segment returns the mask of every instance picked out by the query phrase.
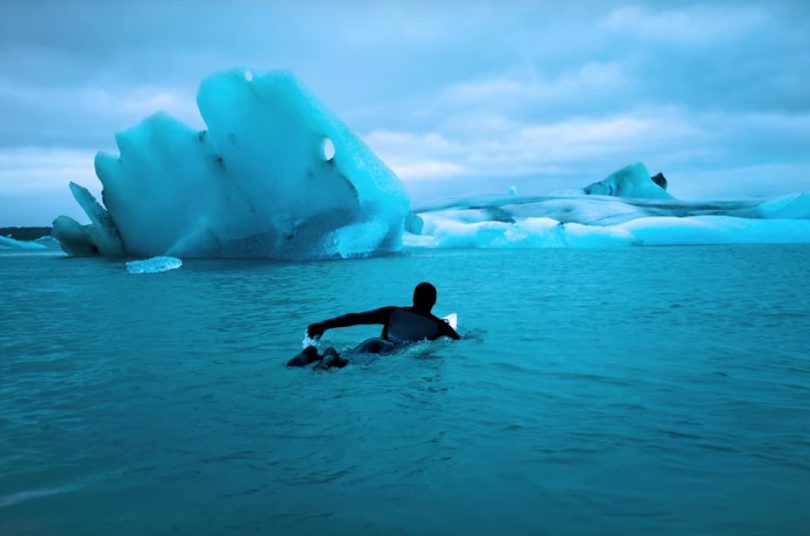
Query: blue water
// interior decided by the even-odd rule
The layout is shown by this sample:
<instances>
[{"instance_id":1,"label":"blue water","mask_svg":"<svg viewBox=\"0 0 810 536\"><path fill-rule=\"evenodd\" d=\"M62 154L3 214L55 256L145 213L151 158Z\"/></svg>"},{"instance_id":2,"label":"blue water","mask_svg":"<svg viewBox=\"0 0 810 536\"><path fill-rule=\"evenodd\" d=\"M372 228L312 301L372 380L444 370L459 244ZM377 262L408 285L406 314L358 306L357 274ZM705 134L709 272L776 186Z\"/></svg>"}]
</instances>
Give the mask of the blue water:
<instances>
[{"instance_id":1,"label":"blue water","mask_svg":"<svg viewBox=\"0 0 810 536\"><path fill-rule=\"evenodd\" d=\"M810 535L810 246L750 246L601 250L427 251L366 260L293 264L231 261L188 261L176 271L153 275L128 275L122 262L28 255L0 256L0 535L284 534L729 534ZM464 341L418 345L405 354L322 373L282 366L299 349L306 324L345 312L407 302L415 282L432 280L440 290L436 313L458 312ZM331 343L344 347L378 332L371 326L327 333Z\"/></svg>"}]
</instances>

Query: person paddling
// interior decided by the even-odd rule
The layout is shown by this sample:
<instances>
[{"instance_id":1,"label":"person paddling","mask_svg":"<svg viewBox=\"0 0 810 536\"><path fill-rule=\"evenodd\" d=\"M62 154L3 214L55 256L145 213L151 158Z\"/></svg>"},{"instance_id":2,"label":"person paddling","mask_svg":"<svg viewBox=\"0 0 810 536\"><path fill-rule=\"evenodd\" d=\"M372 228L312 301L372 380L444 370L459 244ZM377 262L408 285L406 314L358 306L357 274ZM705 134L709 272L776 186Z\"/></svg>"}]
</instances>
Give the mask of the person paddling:
<instances>
[{"instance_id":1,"label":"person paddling","mask_svg":"<svg viewBox=\"0 0 810 536\"><path fill-rule=\"evenodd\" d=\"M364 341L348 353L351 354L389 354L415 342L426 340L432 341L444 336L458 341L461 336L445 321L430 313L437 300L437 290L431 283L422 282L415 287L413 295L413 305L408 307L388 306L361 313L352 313L309 325L307 329L307 335L314 339L318 338L329 329L359 325L370 325L379 324L383 326L381 335ZM340 356L334 348L328 347L321 356L315 346L309 346L288 362L286 366L305 366L317 361L316 369L326 369L332 366L342 367L348 364L348 360Z\"/></svg>"}]
</instances>

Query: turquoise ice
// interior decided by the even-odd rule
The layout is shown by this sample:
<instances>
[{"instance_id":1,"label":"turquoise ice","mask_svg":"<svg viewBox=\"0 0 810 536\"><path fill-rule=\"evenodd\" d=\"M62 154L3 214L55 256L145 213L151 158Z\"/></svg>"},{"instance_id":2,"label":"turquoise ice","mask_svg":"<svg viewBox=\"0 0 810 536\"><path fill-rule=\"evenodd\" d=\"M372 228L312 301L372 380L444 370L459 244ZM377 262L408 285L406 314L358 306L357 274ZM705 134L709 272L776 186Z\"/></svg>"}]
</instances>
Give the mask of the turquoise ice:
<instances>
[{"instance_id":1,"label":"turquoise ice","mask_svg":"<svg viewBox=\"0 0 810 536\"><path fill-rule=\"evenodd\" d=\"M148 258L157 256L269 258L286 259L344 258L396 252L403 248L487 248L606 247L651 245L773 243L810 243L810 194L801 192L771 200L720 202L679 200L667 191L664 176L652 177L643 162L628 165L583 188L537 197L518 196L515 186L502 196L475 196L412 208L402 182L348 127L286 71L261 72L238 68L212 75L203 81L196 100L208 130L198 131L162 112L115 136L121 156L98 153L94 164L103 188L101 204L85 188L71 182L70 190L91 221L87 226L61 215L54 221L54 235L70 255Z\"/></svg>"},{"instance_id":2,"label":"turquoise ice","mask_svg":"<svg viewBox=\"0 0 810 536\"><path fill-rule=\"evenodd\" d=\"M770 200L716 201L688 201L676 199L652 180L646 167L640 162L616 171L604 179L582 189L542 196L524 197L509 194L500 196L475 196L415 208L406 221L406 245L412 248L485 248L614 247L652 245L765 244L810 243L810 193L796 193Z\"/></svg>"},{"instance_id":3,"label":"turquoise ice","mask_svg":"<svg viewBox=\"0 0 810 536\"><path fill-rule=\"evenodd\" d=\"M126 263L127 271L132 274L139 274L160 273L180 268L182 265L182 260L174 257L162 256L158 256L147 259L130 261Z\"/></svg>"},{"instance_id":4,"label":"turquoise ice","mask_svg":"<svg viewBox=\"0 0 810 536\"><path fill-rule=\"evenodd\" d=\"M309 258L346 257L391 251L400 248L403 222L410 203L400 180L350 129L289 73L234 69L213 75L202 82L196 101L208 130L198 131L162 112L115 136L121 155L97 154L95 170L103 186L102 207L86 189L71 184L72 192L92 222L89 228L61 215L54 223L54 233L68 253L79 255L132 256Z\"/></svg>"},{"instance_id":5,"label":"turquoise ice","mask_svg":"<svg viewBox=\"0 0 810 536\"><path fill-rule=\"evenodd\" d=\"M672 197L664 188L654 182L644 164L638 162L617 170L601 181L586 186L583 190L587 195L603 195L633 198L667 199Z\"/></svg>"}]
</instances>

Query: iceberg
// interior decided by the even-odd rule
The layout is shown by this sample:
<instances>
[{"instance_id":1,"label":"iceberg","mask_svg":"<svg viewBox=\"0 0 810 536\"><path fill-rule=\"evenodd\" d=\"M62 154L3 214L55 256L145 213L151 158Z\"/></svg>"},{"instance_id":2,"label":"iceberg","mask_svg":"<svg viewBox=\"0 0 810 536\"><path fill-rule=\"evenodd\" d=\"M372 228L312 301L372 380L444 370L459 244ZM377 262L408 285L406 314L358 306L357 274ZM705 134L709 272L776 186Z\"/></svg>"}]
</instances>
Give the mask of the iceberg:
<instances>
[{"instance_id":1,"label":"iceberg","mask_svg":"<svg viewBox=\"0 0 810 536\"><path fill-rule=\"evenodd\" d=\"M623 224L619 227L631 233L644 245L710 245L733 244L777 244L810 243L810 220L786 220L780 219L760 220L726 216L697 216L684 218L671 217L643 218Z\"/></svg>"},{"instance_id":2,"label":"iceberg","mask_svg":"<svg viewBox=\"0 0 810 536\"><path fill-rule=\"evenodd\" d=\"M350 129L288 72L235 69L212 75L202 82L196 100L207 129L198 132L163 112L153 115L134 127L115 135L120 156L99 153L95 160L96 173L103 187L101 204L86 189L71 182L71 191L92 222L85 226L63 215L54 220L54 235L68 254L139 257L258 257L284 259L351 257L394 251L401 247L403 228L410 203L401 181Z\"/></svg>"},{"instance_id":3,"label":"iceberg","mask_svg":"<svg viewBox=\"0 0 810 536\"><path fill-rule=\"evenodd\" d=\"M762 220L725 216L694 216L690 217L652 217L640 218L619 224L604 226L560 222L550 218L527 218L511 223L491 221L465 222L450 218L431 219L425 235L406 234L405 245L412 248L595 248L637 246L810 243L810 220L784 220L780 219Z\"/></svg>"},{"instance_id":4,"label":"iceberg","mask_svg":"<svg viewBox=\"0 0 810 536\"><path fill-rule=\"evenodd\" d=\"M599 195L634 198L667 199L673 197L666 191L667 181L663 174L659 173L652 177L643 163L637 162L616 171L603 180L586 186L582 191L588 195Z\"/></svg>"},{"instance_id":5,"label":"iceberg","mask_svg":"<svg viewBox=\"0 0 810 536\"><path fill-rule=\"evenodd\" d=\"M57 252L61 253L60 245L55 239L50 236L45 236L32 240L23 240L15 239L10 236L0 236L0 251L13 252L18 252L22 251L29 252Z\"/></svg>"},{"instance_id":6,"label":"iceberg","mask_svg":"<svg viewBox=\"0 0 810 536\"><path fill-rule=\"evenodd\" d=\"M479 195L413 208L399 178L339 119L289 73L279 71L259 72L240 68L218 73L202 81L196 100L207 129L196 131L166 113L157 113L115 136L120 155L97 154L94 169L103 187L101 203L85 188L70 182L70 191L91 222L85 226L63 215L54 220L53 235L70 255L148 258L239 257L287 259L346 258L397 251L403 246L465 248L619 247L649 245L757 243L810 243L810 193L798 193L767 201L682 201L667 192L668 181L661 173L651 176L643 162L632 163L583 188L544 196L521 196L514 185L503 195ZM169 269L178 267L156 261L130 269ZM0 248L11 248L11 242L0 240Z\"/></svg>"},{"instance_id":7,"label":"iceberg","mask_svg":"<svg viewBox=\"0 0 810 536\"><path fill-rule=\"evenodd\" d=\"M129 261L126 264L127 271L131 274L158 273L176 269L182 267L182 260L177 258L165 256L160 256L142 260Z\"/></svg>"},{"instance_id":8,"label":"iceberg","mask_svg":"<svg viewBox=\"0 0 810 536\"><path fill-rule=\"evenodd\" d=\"M740 217L770 219L810 219L810 192L804 192L800 193L794 193L761 203L753 207L739 209L732 214Z\"/></svg>"},{"instance_id":9,"label":"iceberg","mask_svg":"<svg viewBox=\"0 0 810 536\"><path fill-rule=\"evenodd\" d=\"M651 178L643 163L636 163L611 174L608 178L577 191L554 195L525 197L510 194L503 196L475 196L418 207L406 219L405 245L410 248L511 248L652 246L661 245L810 243L810 192L798 193L763 202L755 200L731 201L686 201L675 199L665 189L667 182L661 173Z\"/></svg>"},{"instance_id":10,"label":"iceberg","mask_svg":"<svg viewBox=\"0 0 810 536\"><path fill-rule=\"evenodd\" d=\"M8 236L0 236L0 249L15 250L46 250L47 246L36 241L20 240L15 239Z\"/></svg>"},{"instance_id":11,"label":"iceberg","mask_svg":"<svg viewBox=\"0 0 810 536\"><path fill-rule=\"evenodd\" d=\"M530 248L584 248L641 245L640 241L631 233L619 227L597 227L574 223L564 224L554 219L542 218L526 218L513 223L491 221L465 222L452 219L442 219L430 221L430 235L406 235L405 245L412 248L497 248L507 249Z\"/></svg>"},{"instance_id":12,"label":"iceberg","mask_svg":"<svg viewBox=\"0 0 810 536\"><path fill-rule=\"evenodd\" d=\"M108 212L99 204L87 189L71 182L69 186L73 196L88 216L91 221L90 225L81 225L70 217L60 216L54 221L54 229L53 234L57 239L66 253L77 256L92 256L96 255L111 256L122 256L124 250L116 226Z\"/></svg>"}]
</instances>

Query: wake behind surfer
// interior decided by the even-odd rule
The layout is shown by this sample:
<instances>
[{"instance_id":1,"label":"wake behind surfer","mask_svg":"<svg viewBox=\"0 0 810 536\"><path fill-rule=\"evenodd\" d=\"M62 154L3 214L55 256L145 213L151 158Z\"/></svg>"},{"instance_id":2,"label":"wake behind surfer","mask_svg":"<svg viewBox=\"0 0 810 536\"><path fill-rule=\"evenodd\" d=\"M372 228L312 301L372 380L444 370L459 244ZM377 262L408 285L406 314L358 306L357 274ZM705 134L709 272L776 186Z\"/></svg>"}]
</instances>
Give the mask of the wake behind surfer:
<instances>
[{"instance_id":1,"label":"wake behind surfer","mask_svg":"<svg viewBox=\"0 0 810 536\"><path fill-rule=\"evenodd\" d=\"M312 338L319 338L326 330L334 328L378 324L383 325L381 336L366 340L349 352L351 354L389 354L409 344L424 340L432 341L444 336L458 340L460 336L447 322L430 313L437 300L437 289L429 282L422 282L415 287L413 297L413 305L408 307L388 306L365 312L348 314L310 325L307 329L307 335ZM335 349L330 347L321 356L313 345L308 347L289 361L286 366L304 366L320 360L316 368L325 369L331 366L344 367L349 361L341 357Z\"/></svg>"}]
</instances>

